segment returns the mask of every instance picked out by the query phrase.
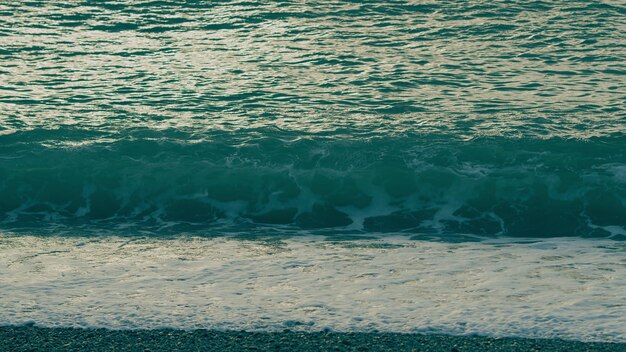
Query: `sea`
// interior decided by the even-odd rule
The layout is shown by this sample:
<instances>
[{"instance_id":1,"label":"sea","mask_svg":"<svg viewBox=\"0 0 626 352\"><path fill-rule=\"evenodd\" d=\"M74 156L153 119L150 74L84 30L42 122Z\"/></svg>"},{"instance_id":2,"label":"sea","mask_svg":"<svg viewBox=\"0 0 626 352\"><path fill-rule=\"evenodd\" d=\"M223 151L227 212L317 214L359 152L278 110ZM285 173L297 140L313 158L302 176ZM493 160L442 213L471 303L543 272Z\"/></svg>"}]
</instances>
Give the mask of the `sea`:
<instances>
[{"instance_id":1,"label":"sea","mask_svg":"<svg viewBox=\"0 0 626 352\"><path fill-rule=\"evenodd\" d=\"M552 1L414 0L361 1L27 0L0 2L0 325L135 329L159 328L270 331L393 332L555 338L585 341L626 342L626 2L619 0Z\"/></svg>"}]
</instances>

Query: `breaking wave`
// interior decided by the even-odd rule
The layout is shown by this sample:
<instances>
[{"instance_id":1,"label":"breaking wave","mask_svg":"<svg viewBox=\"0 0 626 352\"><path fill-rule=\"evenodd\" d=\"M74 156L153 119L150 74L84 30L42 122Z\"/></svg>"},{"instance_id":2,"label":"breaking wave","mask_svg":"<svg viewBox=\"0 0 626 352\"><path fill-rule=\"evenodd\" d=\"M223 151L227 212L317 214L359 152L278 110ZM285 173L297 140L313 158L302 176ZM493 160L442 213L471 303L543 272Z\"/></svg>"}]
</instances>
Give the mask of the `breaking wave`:
<instances>
[{"instance_id":1,"label":"breaking wave","mask_svg":"<svg viewBox=\"0 0 626 352\"><path fill-rule=\"evenodd\" d=\"M188 228L197 230L228 229L266 225L295 230L343 229L367 233L398 232L432 234L460 233L483 236L583 236L624 238L626 222L626 142L622 138L572 139L518 139L487 137L464 141L441 136L415 134L390 137L347 138L275 131L211 132L200 137L176 131L135 131L113 138L81 136L81 144L72 143L79 131L48 131L37 130L2 136L5 157L0 161L0 225L7 229L78 225L136 229Z\"/></svg>"}]
</instances>

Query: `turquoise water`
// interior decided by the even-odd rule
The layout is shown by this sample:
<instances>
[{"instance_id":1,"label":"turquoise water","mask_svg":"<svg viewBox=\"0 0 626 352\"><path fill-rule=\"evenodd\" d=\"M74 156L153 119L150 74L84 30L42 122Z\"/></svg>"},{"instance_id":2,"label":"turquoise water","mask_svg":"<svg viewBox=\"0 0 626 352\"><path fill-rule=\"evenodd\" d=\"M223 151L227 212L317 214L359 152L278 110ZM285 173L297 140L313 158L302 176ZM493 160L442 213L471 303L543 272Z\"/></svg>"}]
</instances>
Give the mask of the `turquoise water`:
<instances>
[{"instance_id":1,"label":"turquoise water","mask_svg":"<svg viewBox=\"0 0 626 352\"><path fill-rule=\"evenodd\" d=\"M626 3L622 1L232 1L53 0L0 2L0 324L122 329L211 329L215 330L389 332L557 338L572 340L626 342L626 109Z\"/></svg>"},{"instance_id":2,"label":"turquoise water","mask_svg":"<svg viewBox=\"0 0 626 352\"><path fill-rule=\"evenodd\" d=\"M165 233L192 232L201 234L344 233L355 235L382 235L393 233L450 238L458 235L544 237L561 236L626 238L626 8L621 1L472 1L306 2L128 1L4 2L0 7L0 228L6 231L63 232Z\"/></svg>"}]
</instances>

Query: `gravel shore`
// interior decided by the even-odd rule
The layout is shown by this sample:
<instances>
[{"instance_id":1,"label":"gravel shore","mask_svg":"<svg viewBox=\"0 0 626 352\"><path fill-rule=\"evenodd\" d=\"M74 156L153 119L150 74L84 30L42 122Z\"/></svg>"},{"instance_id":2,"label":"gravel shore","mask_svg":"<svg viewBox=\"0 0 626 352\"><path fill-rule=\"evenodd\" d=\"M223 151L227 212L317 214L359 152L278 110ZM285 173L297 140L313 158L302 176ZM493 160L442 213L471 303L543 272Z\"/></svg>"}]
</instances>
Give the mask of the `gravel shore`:
<instances>
[{"instance_id":1,"label":"gravel shore","mask_svg":"<svg viewBox=\"0 0 626 352\"><path fill-rule=\"evenodd\" d=\"M0 326L0 351L244 351L448 351L452 352L475 351L626 351L626 344L618 343L590 343L549 339L500 338L386 333L343 333L327 332L311 333L295 332L287 330L283 332L253 332L197 330L193 331L171 330L125 330L54 328L43 328L31 326Z\"/></svg>"}]
</instances>

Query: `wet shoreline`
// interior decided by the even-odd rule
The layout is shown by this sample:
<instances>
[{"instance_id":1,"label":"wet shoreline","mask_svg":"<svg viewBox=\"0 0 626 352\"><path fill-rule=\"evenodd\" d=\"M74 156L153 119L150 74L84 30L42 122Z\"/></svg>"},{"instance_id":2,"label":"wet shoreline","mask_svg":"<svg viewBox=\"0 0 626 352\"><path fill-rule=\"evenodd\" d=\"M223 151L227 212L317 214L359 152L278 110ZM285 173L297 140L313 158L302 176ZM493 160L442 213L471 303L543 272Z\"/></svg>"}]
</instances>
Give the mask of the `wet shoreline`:
<instances>
[{"instance_id":1,"label":"wet shoreline","mask_svg":"<svg viewBox=\"0 0 626 352\"><path fill-rule=\"evenodd\" d=\"M502 338L471 336L458 336L388 333L297 332L288 330L281 332L257 332L233 331L193 330L189 331L168 329L150 330L119 330L63 328L46 328L31 326L0 326L0 351L171 351L175 350L190 351L391 351L543 351L623 351L626 347L625 343L586 342L546 339Z\"/></svg>"}]
</instances>

